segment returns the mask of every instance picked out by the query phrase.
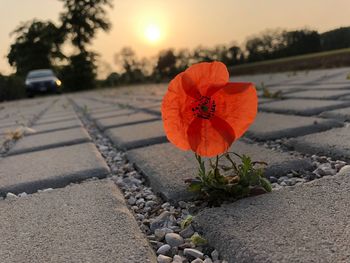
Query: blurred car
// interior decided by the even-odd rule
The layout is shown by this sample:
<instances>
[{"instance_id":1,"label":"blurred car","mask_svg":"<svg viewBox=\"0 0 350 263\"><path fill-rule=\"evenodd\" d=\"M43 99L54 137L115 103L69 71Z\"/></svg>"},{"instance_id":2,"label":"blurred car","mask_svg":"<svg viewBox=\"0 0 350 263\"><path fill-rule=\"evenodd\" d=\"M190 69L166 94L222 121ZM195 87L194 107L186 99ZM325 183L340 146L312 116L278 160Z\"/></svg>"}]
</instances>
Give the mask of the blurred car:
<instances>
[{"instance_id":1,"label":"blurred car","mask_svg":"<svg viewBox=\"0 0 350 263\"><path fill-rule=\"evenodd\" d=\"M42 93L61 93L61 86L62 84L60 80L55 76L54 72L50 69L41 69L39 70L33 70L28 73L26 78L25 81L26 91L28 96L34 96L35 94Z\"/></svg>"}]
</instances>

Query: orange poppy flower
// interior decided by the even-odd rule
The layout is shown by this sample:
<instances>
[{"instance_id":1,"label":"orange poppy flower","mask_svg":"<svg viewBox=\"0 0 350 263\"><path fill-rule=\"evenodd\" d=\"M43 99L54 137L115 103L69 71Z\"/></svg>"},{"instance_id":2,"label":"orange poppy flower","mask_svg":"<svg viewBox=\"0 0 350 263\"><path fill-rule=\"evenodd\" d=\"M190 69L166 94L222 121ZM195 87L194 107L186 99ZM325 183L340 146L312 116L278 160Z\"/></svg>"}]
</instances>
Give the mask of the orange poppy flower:
<instances>
[{"instance_id":1,"label":"orange poppy flower","mask_svg":"<svg viewBox=\"0 0 350 263\"><path fill-rule=\"evenodd\" d=\"M163 99L162 108L162 115L164 127L168 140L183 150L187 150L191 149L200 156L211 157L226 152L233 142L242 136L249 126L254 121L257 111L257 98L256 91L252 83L229 83L229 74L225 65L220 62L215 62L209 63L205 62L196 64L190 67L185 71L177 75L169 84L168 90Z\"/></svg>"}]
</instances>

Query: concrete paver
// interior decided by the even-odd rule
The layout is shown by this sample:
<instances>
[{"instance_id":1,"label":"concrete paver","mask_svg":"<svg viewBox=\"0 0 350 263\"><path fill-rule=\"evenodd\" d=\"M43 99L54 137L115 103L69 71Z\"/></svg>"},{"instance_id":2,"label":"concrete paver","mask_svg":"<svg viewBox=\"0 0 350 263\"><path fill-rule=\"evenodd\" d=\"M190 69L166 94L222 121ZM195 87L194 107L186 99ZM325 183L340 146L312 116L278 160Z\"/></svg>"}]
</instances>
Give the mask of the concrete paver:
<instances>
[{"instance_id":1,"label":"concrete paver","mask_svg":"<svg viewBox=\"0 0 350 263\"><path fill-rule=\"evenodd\" d=\"M35 122L36 125L43 124L50 124L54 123L63 122L74 120L77 120L77 118L75 114L69 114L69 115L54 117L50 117L42 116L39 120Z\"/></svg>"},{"instance_id":2,"label":"concrete paver","mask_svg":"<svg viewBox=\"0 0 350 263\"><path fill-rule=\"evenodd\" d=\"M102 130L109 129L107 128L119 127L125 125L129 125L134 124L151 121L157 120L161 119L159 118L161 117L145 113L140 112L132 114L120 116L116 117L104 118L96 120L96 123L98 127Z\"/></svg>"},{"instance_id":3,"label":"concrete paver","mask_svg":"<svg viewBox=\"0 0 350 263\"><path fill-rule=\"evenodd\" d=\"M92 140L87 133L83 128L72 128L70 129L54 131L46 133L33 134L30 136L26 136L22 139L18 141L12 149L7 153L10 155L47 149L56 147L65 146L87 142Z\"/></svg>"},{"instance_id":4,"label":"concrete paver","mask_svg":"<svg viewBox=\"0 0 350 263\"><path fill-rule=\"evenodd\" d=\"M330 130L318 133L303 136L292 139L286 142L287 146L304 153L330 156L331 157L345 160L350 161L350 126L346 126L342 128L337 128Z\"/></svg>"},{"instance_id":5,"label":"concrete paver","mask_svg":"<svg viewBox=\"0 0 350 263\"><path fill-rule=\"evenodd\" d=\"M311 90L296 92L290 93L282 97L289 98L293 98L312 99L337 99L350 94L350 90L333 90L335 89L329 90L317 90L313 89L315 90Z\"/></svg>"},{"instance_id":6,"label":"concrete paver","mask_svg":"<svg viewBox=\"0 0 350 263\"><path fill-rule=\"evenodd\" d=\"M322 112L320 115L322 117L328 118L332 118L337 119L343 121L350 121L350 107L348 107L344 108L335 110Z\"/></svg>"},{"instance_id":7,"label":"concrete paver","mask_svg":"<svg viewBox=\"0 0 350 263\"><path fill-rule=\"evenodd\" d=\"M61 187L73 182L79 181L93 177L104 177L109 173L109 169L94 145L90 143L76 145L65 147L61 147L47 150L18 155L11 156L0 159L0 195L4 195L8 192L18 193L25 192L30 193L35 192L39 189Z\"/></svg>"},{"instance_id":8,"label":"concrete paver","mask_svg":"<svg viewBox=\"0 0 350 263\"><path fill-rule=\"evenodd\" d=\"M289 100L284 100L263 104L260 106L260 110L269 112L282 113L309 116L318 114L324 111L336 109L344 107L350 105L348 101L327 100L323 100L301 99L287 99Z\"/></svg>"},{"instance_id":9,"label":"concrete paver","mask_svg":"<svg viewBox=\"0 0 350 263\"><path fill-rule=\"evenodd\" d=\"M350 207L348 203L350 196L350 177L342 176L338 176L330 178L323 178L310 183L281 190L255 197L244 199L234 203L216 208L202 210L195 218L196 223L202 230L205 236L212 245L218 249L222 256L230 262L255 263L265 262L288 263L315 262L325 263L332 262L350 262L349 237L350 230L349 221Z\"/></svg>"},{"instance_id":10,"label":"concrete paver","mask_svg":"<svg viewBox=\"0 0 350 263\"><path fill-rule=\"evenodd\" d=\"M24 262L110 262L123 263L156 262L155 256L146 239L139 229L134 217L127 208L122 194L110 180L90 182L74 185L61 189L57 189L11 200L0 201L0 234L1 238L0 245L0 259L1 263Z\"/></svg>"},{"instance_id":11,"label":"concrete paver","mask_svg":"<svg viewBox=\"0 0 350 263\"><path fill-rule=\"evenodd\" d=\"M198 169L193 153L179 150L169 143L165 143L127 151L127 156L145 175L148 179L154 191L164 196L166 200L175 201L190 199L194 196L187 190L184 181L185 179L195 177ZM309 161L303 159L299 159L288 154L274 151L255 144L248 144L241 141L234 143L231 150L241 154L249 154L254 161L264 161L268 163L265 173L267 177L272 176L280 177L293 170L310 169L311 165Z\"/></svg>"},{"instance_id":12,"label":"concrete paver","mask_svg":"<svg viewBox=\"0 0 350 263\"><path fill-rule=\"evenodd\" d=\"M135 111L137 110L127 109L120 109L116 110L112 110L101 112L93 113L89 113L89 116L90 118L95 120L104 118L117 117L125 115L129 115L137 112Z\"/></svg>"},{"instance_id":13,"label":"concrete paver","mask_svg":"<svg viewBox=\"0 0 350 263\"><path fill-rule=\"evenodd\" d=\"M131 149L154 144L160 143L167 142L166 136L163 130L163 121L154 121L145 123L130 125L122 127L116 128L112 128L105 131L106 135L117 145L121 148L126 149Z\"/></svg>"},{"instance_id":14,"label":"concrete paver","mask_svg":"<svg viewBox=\"0 0 350 263\"><path fill-rule=\"evenodd\" d=\"M75 118L76 119L71 119L67 121L63 121L51 123L37 124L37 123L30 128L34 129L36 132L37 133L50 132L52 131L68 129L80 127L82 126L82 124L79 119Z\"/></svg>"},{"instance_id":15,"label":"concrete paver","mask_svg":"<svg viewBox=\"0 0 350 263\"><path fill-rule=\"evenodd\" d=\"M307 134L326 130L335 127L339 127L343 125L340 122L319 118L299 116L295 116L282 114L269 113L259 112L256 119L249 129L246 133L246 136L252 138L259 140L271 140L280 138L295 137Z\"/></svg>"}]
</instances>

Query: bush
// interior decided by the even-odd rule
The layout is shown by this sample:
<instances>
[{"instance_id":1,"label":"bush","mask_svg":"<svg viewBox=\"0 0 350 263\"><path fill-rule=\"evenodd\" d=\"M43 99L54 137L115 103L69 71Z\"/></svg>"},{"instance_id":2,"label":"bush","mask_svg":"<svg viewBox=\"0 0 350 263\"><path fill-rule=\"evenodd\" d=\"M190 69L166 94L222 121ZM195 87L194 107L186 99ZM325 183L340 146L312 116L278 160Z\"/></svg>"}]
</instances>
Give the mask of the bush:
<instances>
[{"instance_id":1,"label":"bush","mask_svg":"<svg viewBox=\"0 0 350 263\"><path fill-rule=\"evenodd\" d=\"M70 57L69 60L70 63L62 68L60 75L64 86L64 90L69 91L77 91L89 89L92 89L96 87L96 75L95 54L93 53L85 52Z\"/></svg>"},{"instance_id":2,"label":"bush","mask_svg":"<svg viewBox=\"0 0 350 263\"><path fill-rule=\"evenodd\" d=\"M0 101L5 101L18 99L23 98L26 96L24 83L24 79L23 78L16 75L4 76L0 74Z\"/></svg>"}]
</instances>

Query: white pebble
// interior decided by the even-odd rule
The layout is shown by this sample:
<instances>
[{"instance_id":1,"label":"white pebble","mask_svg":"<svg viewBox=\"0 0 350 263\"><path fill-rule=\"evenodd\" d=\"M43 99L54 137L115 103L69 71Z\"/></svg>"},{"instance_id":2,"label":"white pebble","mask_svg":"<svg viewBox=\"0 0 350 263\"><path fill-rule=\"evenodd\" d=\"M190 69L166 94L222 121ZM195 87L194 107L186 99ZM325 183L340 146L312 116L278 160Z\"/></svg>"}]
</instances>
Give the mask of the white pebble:
<instances>
[{"instance_id":1,"label":"white pebble","mask_svg":"<svg viewBox=\"0 0 350 263\"><path fill-rule=\"evenodd\" d=\"M6 198L16 198L18 197L14 194L9 192L8 194L7 192Z\"/></svg>"},{"instance_id":2,"label":"white pebble","mask_svg":"<svg viewBox=\"0 0 350 263\"><path fill-rule=\"evenodd\" d=\"M218 260L219 258L219 254L217 250L213 250L215 251L212 251L211 256L214 261Z\"/></svg>"},{"instance_id":3,"label":"white pebble","mask_svg":"<svg viewBox=\"0 0 350 263\"><path fill-rule=\"evenodd\" d=\"M157 258L157 262L160 263L170 263L172 262L172 258L164 255L159 255Z\"/></svg>"},{"instance_id":4,"label":"white pebble","mask_svg":"<svg viewBox=\"0 0 350 263\"><path fill-rule=\"evenodd\" d=\"M184 255L187 256L191 256L195 258L199 258L203 259L204 255L203 253L198 250L190 248L185 248L184 251Z\"/></svg>"},{"instance_id":5,"label":"white pebble","mask_svg":"<svg viewBox=\"0 0 350 263\"><path fill-rule=\"evenodd\" d=\"M160 254L165 255L169 252L171 248L170 245L166 244L162 245L157 251L157 254Z\"/></svg>"},{"instance_id":6,"label":"white pebble","mask_svg":"<svg viewBox=\"0 0 350 263\"><path fill-rule=\"evenodd\" d=\"M170 245L172 247L176 247L184 243L184 239L178 234L174 233L167 233L165 236L166 243Z\"/></svg>"}]
</instances>

